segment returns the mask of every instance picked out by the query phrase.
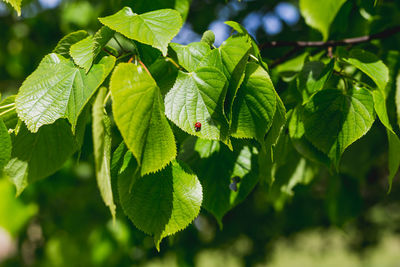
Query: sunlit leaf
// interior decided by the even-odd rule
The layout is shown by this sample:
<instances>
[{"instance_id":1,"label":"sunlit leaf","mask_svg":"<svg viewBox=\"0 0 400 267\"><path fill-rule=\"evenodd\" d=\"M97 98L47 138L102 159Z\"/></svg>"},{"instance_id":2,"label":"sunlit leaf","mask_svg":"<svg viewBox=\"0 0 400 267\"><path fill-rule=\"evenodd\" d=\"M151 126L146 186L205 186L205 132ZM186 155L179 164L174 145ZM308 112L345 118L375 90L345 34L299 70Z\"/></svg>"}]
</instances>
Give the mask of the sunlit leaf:
<instances>
[{"instance_id":1,"label":"sunlit leaf","mask_svg":"<svg viewBox=\"0 0 400 267\"><path fill-rule=\"evenodd\" d=\"M76 64L82 68L87 72L89 71L92 65L94 60L101 50L109 41L113 36L115 32L104 26L92 36L89 36L82 40L74 44L70 48L70 54Z\"/></svg>"},{"instance_id":2,"label":"sunlit leaf","mask_svg":"<svg viewBox=\"0 0 400 267\"><path fill-rule=\"evenodd\" d=\"M375 55L367 51L359 49L353 49L345 58L341 58L347 63L351 64L363 72L371 78L382 92L385 92L385 88L389 80L389 71L386 65Z\"/></svg>"},{"instance_id":3,"label":"sunlit leaf","mask_svg":"<svg viewBox=\"0 0 400 267\"><path fill-rule=\"evenodd\" d=\"M194 71L199 65L202 59L211 51L210 46L203 42L195 42L188 45L182 45L174 43L170 43L170 50L169 55L177 59L177 63L190 72Z\"/></svg>"},{"instance_id":4,"label":"sunlit leaf","mask_svg":"<svg viewBox=\"0 0 400 267\"><path fill-rule=\"evenodd\" d=\"M71 33L63 37L58 43L53 52L54 53L58 54L66 58L70 58L70 49L72 45L88 37L88 33L87 32L83 30L79 30Z\"/></svg>"},{"instance_id":5,"label":"sunlit leaf","mask_svg":"<svg viewBox=\"0 0 400 267\"><path fill-rule=\"evenodd\" d=\"M227 131L227 123L223 111L223 103L226 91L226 78L219 70L213 67L200 67L193 72L187 73L180 71L173 87L168 93L165 98L165 113L167 117L183 130L188 133L205 139L218 140L224 137L222 131ZM202 126L200 131L196 131L194 126L196 122L200 122Z\"/></svg>"},{"instance_id":6,"label":"sunlit leaf","mask_svg":"<svg viewBox=\"0 0 400 267\"><path fill-rule=\"evenodd\" d=\"M325 0L321 1L307 0L300 0L299 3L300 11L306 22L310 26L316 29L321 32L324 40L327 40L329 36L329 31L330 27L342 5L347 1L345 0Z\"/></svg>"},{"instance_id":7,"label":"sunlit leaf","mask_svg":"<svg viewBox=\"0 0 400 267\"><path fill-rule=\"evenodd\" d=\"M141 166L141 171L142 175L160 170L176 157L176 147L173 133L164 114L164 107L159 88L154 80L143 68L130 63L121 63L116 68L111 78L110 87L112 94L114 119L123 137L125 142Z\"/></svg>"},{"instance_id":8,"label":"sunlit leaf","mask_svg":"<svg viewBox=\"0 0 400 267\"><path fill-rule=\"evenodd\" d=\"M158 49L166 56L168 44L179 31L182 25L182 19L178 11L170 9L164 9L148 12L140 15L135 13L128 7L125 7L115 14L107 17L99 18L101 23L131 39L150 45Z\"/></svg>"},{"instance_id":9,"label":"sunlit leaf","mask_svg":"<svg viewBox=\"0 0 400 267\"><path fill-rule=\"evenodd\" d=\"M17 12L19 17L21 14L21 4L22 0L2 0L7 3L9 3Z\"/></svg>"},{"instance_id":10,"label":"sunlit leaf","mask_svg":"<svg viewBox=\"0 0 400 267\"><path fill-rule=\"evenodd\" d=\"M104 100L106 96L107 90L104 86L99 91L92 108L92 122L93 142L97 181L100 192L104 202L108 206L113 217L115 218L115 210L116 208L114 203L111 182L111 172L110 168L111 152L111 147L112 143L111 136L111 122L104 110Z\"/></svg>"},{"instance_id":11,"label":"sunlit leaf","mask_svg":"<svg viewBox=\"0 0 400 267\"><path fill-rule=\"evenodd\" d=\"M243 84L239 89L234 103L232 125L232 136L239 138L255 138L263 143L264 137L272 123L276 108L276 94L273 85L267 72L260 66L254 63L248 63L247 65L245 78Z\"/></svg>"},{"instance_id":12,"label":"sunlit leaf","mask_svg":"<svg viewBox=\"0 0 400 267\"><path fill-rule=\"evenodd\" d=\"M42 125L51 124L60 118L67 118L71 122L73 131L74 131L79 116L86 104L106 78L114 66L115 60L115 56L103 57L99 63L94 65L87 75L84 70L78 68L69 60L59 55L52 53L44 58L38 67L23 83L16 98L16 105L19 118L25 122L29 130L36 133Z\"/></svg>"}]
</instances>

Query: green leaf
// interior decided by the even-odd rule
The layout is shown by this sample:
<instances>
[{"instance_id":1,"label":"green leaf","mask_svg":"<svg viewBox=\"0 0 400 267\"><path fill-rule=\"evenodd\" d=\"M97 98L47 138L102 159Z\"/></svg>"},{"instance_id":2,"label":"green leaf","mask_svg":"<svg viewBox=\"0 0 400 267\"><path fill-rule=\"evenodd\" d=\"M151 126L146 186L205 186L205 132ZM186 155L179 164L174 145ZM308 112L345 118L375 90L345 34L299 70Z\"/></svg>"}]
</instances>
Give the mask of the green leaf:
<instances>
[{"instance_id":1,"label":"green leaf","mask_svg":"<svg viewBox=\"0 0 400 267\"><path fill-rule=\"evenodd\" d=\"M146 0L136 0L132 2L131 1L131 6L136 12L141 13L156 10L168 8L172 8L178 11L181 15L184 21L185 21L189 11L190 4L192 0L154 0L150 1Z\"/></svg>"},{"instance_id":2,"label":"green leaf","mask_svg":"<svg viewBox=\"0 0 400 267\"><path fill-rule=\"evenodd\" d=\"M188 133L205 139L218 140L224 138L224 133L227 129L227 123L223 111L223 106L226 90L226 78L219 70L213 67L199 67L196 71L188 73L180 71L173 87L168 93L165 98L165 113L167 117L183 130ZM200 122L202 126L200 131L196 132L194 126L196 122Z\"/></svg>"},{"instance_id":3,"label":"green leaf","mask_svg":"<svg viewBox=\"0 0 400 267\"><path fill-rule=\"evenodd\" d=\"M211 51L210 46L203 42L195 42L188 45L182 45L175 43L170 43L170 50L169 55L176 59L177 63L187 70L189 72L195 71L199 65L202 59Z\"/></svg>"},{"instance_id":4,"label":"green leaf","mask_svg":"<svg viewBox=\"0 0 400 267\"><path fill-rule=\"evenodd\" d=\"M115 14L107 17L99 18L101 23L129 38L152 46L158 49L166 56L168 44L179 31L182 26L182 19L178 11L170 9L165 9L149 12L139 15L135 13L128 7L125 7Z\"/></svg>"},{"instance_id":5,"label":"green leaf","mask_svg":"<svg viewBox=\"0 0 400 267\"><path fill-rule=\"evenodd\" d=\"M221 229L222 227L222 219L225 214L235 206L246 198L255 186L258 181L258 176L255 169L257 162L255 155L252 154L251 148L246 146L230 152L227 147L223 146L219 151L215 152L208 158L197 161L192 169L197 173L203 187L204 197L203 206L216 217ZM238 176L241 182L237 183L237 192L230 189L229 186L232 182L232 178ZM205 144L207 148L210 146Z\"/></svg>"},{"instance_id":6,"label":"green leaf","mask_svg":"<svg viewBox=\"0 0 400 267\"><path fill-rule=\"evenodd\" d=\"M311 142L307 140L305 136L304 121L303 112L304 114L304 109L302 106L298 106L291 112L290 120L288 125L289 133L293 145L297 151L299 153L306 158L314 162L321 163L329 166L330 160L327 155L325 155L322 151L317 149Z\"/></svg>"},{"instance_id":7,"label":"green leaf","mask_svg":"<svg viewBox=\"0 0 400 267\"><path fill-rule=\"evenodd\" d=\"M141 173L142 175L160 170L164 167L176 157L176 146L173 133L164 114L164 109L162 99L159 88L152 77L141 67L130 63L121 63L116 67L111 79L110 85L113 101L113 112L115 121L123 137L125 142L141 166Z\"/></svg>"},{"instance_id":8,"label":"green leaf","mask_svg":"<svg viewBox=\"0 0 400 267\"><path fill-rule=\"evenodd\" d=\"M195 145L194 150L198 152L201 159L202 158L207 158L211 156L214 152L218 152L220 149L220 144L218 141L201 139L197 139Z\"/></svg>"},{"instance_id":9,"label":"green leaf","mask_svg":"<svg viewBox=\"0 0 400 267\"><path fill-rule=\"evenodd\" d=\"M89 71L96 57L101 51L101 50L109 41L114 35L114 31L105 26L98 30L94 36L89 36L82 40L74 44L70 48L70 54L76 64L82 68L86 70L86 74Z\"/></svg>"},{"instance_id":10,"label":"green leaf","mask_svg":"<svg viewBox=\"0 0 400 267\"><path fill-rule=\"evenodd\" d=\"M273 119L272 124L267 134L261 143L261 149L258 154L259 174L261 182L265 182L269 185L273 184L275 179L272 172L272 168L274 161L274 149L282 132L286 123L286 110L284 105L282 101L276 93L276 110Z\"/></svg>"},{"instance_id":11,"label":"green leaf","mask_svg":"<svg viewBox=\"0 0 400 267\"><path fill-rule=\"evenodd\" d=\"M0 174L2 171L4 166L7 164L11 157L11 150L12 146L11 142L11 138L8 132L8 130L2 119L0 119Z\"/></svg>"},{"instance_id":12,"label":"green leaf","mask_svg":"<svg viewBox=\"0 0 400 267\"><path fill-rule=\"evenodd\" d=\"M375 110L380 120L387 130L388 139L389 147L388 159L389 163L389 174L388 178L389 182L389 192L391 191L393 179L397 172L400 166L400 140L394 131L390 123L384 95L382 91L378 90L374 90L373 93L374 104Z\"/></svg>"},{"instance_id":13,"label":"green leaf","mask_svg":"<svg viewBox=\"0 0 400 267\"><path fill-rule=\"evenodd\" d=\"M385 92L385 88L389 80L389 71L386 65L375 55L367 51L359 49L354 49L345 57L341 59L354 66L371 78L382 92Z\"/></svg>"},{"instance_id":14,"label":"green leaf","mask_svg":"<svg viewBox=\"0 0 400 267\"><path fill-rule=\"evenodd\" d=\"M235 35L223 42L219 48L212 51L204 58L200 64L200 66L214 66L223 72L229 82L226 98L226 106L225 108L228 118L231 118L233 102L237 92L244 78L244 74L251 47L247 36Z\"/></svg>"},{"instance_id":15,"label":"green leaf","mask_svg":"<svg viewBox=\"0 0 400 267\"><path fill-rule=\"evenodd\" d=\"M15 190L12 185L7 179L1 178L0 181L0 194L1 198L0 205L0 226L8 231L12 236L16 238L20 235L22 231L26 230L26 225L30 220L38 211L38 206L34 202L30 202L26 203L21 199L15 198Z\"/></svg>"},{"instance_id":16,"label":"green leaf","mask_svg":"<svg viewBox=\"0 0 400 267\"><path fill-rule=\"evenodd\" d=\"M304 125L305 135L308 140L319 149L328 155L331 160L335 163L336 168L338 167L340 158L347 147L367 133L375 120L374 103L371 93L366 89L361 88L352 90L346 94L339 90L329 89L323 90L314 95L305 106L304 113Z\"/></svg>"},{"instance_id":17,"label":"green leaf","mask_svg":"<svg viewBox=\"0 0 400 267\"><path fill-rule=\"evenodd\" d=\"M118 177L118 185L121 204L124 211L138 229L148 234L153 235L156 247L159 251L159 245L162 239L179 231L185 228L196 218L199 213L202 201L202 188L200 182L194 174L179 162L173 161L168 167L159 172L139 178L132 183L134 168L126 168L124 172Z\"/></svg>"},{"instance_id":18,"label":"green leaf","mask_svg":"<svg viewBox=\"0 0 400 267\"><path fill-rule=\"evenodd\" d=\"M238 92L234 103L233 112L232 127L231 131L233 137L240 138L256 138L261 143L263 143L265 134L266 134L272 123L276 108L276 94L272 83L268 74L260 65L253 63L247 63L246 72L244 81Z\"/></svg>"},{"instance_id":19,"label":"green leaf","mask_svg":"<svg viewBox=\"0 0 400 267\"><path fill-rule=\"evenodd\" d=\"M192 1L193 0L175 0L174 7L180 14L184 22L185 21L186 21L188 13L189 13L190 5ZM164 1L166 0L161 0Z\"/></svg>"},{"instance_id":20,"label":"green leaf","mask_svg":"<svg viewBox=\"0 0 400 267\"><path fill-rule=\"evenodd\" d=\"M325 66L322 62L318 61L314 61L306 62L303 67L302 71L298 75L297 81L298 91L302 94L303 98L303 103L307 102L312 95L322 89L326 82L330 77L333 71L334 63L332 59L329 64Z\"/></svg>"},{"instance_id":21,"label":"green leaf","mask_svg":"<svg viewBox=\"0 0 400 267\"><path fill-rule=\"evenodd\" d=\"M299 3L300 11L306 22L311 27L316 29L322 33L323 39L325 42L329 36L329 31L331 24L334 20L341 7L347 0L325 0L321 1L307 0L300 0Z\"/></svg>"},{"instance_id":22,"label":"green leaf","mask_svg":"<svg viewBox=\"0 0 400 267\"><path fill-rule=\"evenodd\" d=\"M58 54L66 58L70 58L70 49L72 45L88 37L88 33L84 30L80 30L70 33L62 38L58 43L53 52L54 53Z\"/></svg>"},{"instance_id":23,"label":"green leaf","mask_svg":"<svg viewBox=\"0 0 400 267\"><path fill-rule=\"evenodd\" d=\"M252 48L252 52L251 53L257 58L260 65L267 71L269 69L267 64L263 61L258 44L257 43L255 40L248 32L243 26L238 23L234 21L227 21L224 23L231 27L240 34L243 35L245 35L250 39Z\"/></svg>"},{"instance_id":24,"label":"green leaf","mask_svg":"<svg viewBox=\"0 0 400 267\"><path fill-rule=\"evenodd\" d=\"M0 117L3 121L8 129L15 129L18 122L18 116L16 112L15 103L15 99L16 95L11 95L0 102L0 113Z\"/></svg>"},{"instance_id":25,"label":"green leaf","mask_svg":"<svg viewBox=\"0 0 400 267\"><path fill-rule=\"evenodd\" d=\"M109 208L113 218L115 219L115 210L116 208L113 199L113 195L111 183L110 158L111 158L111 147L112 143L111 136L111 122L104 110L104 102L107 92L107 88L101 87L98 93L92 108L92 125L93 141L96 175L98 186L104 202Z\"/></svg>"},{"instance_id":26,"label":"green leaf","mask_svg":"<svg viewBox=\"0 0 400 267\"><path fill-rule=\"evenodd\" d=\"M112 69L115 63L115 57L110 56L102 58L100 62L94 65L87 75L82 69L77 68L71 61L63 57L53 53L46 56L41 62L38 67L23 83L16 98L16 105L19 118L25 122L29 130L36 133L42 125L51 124L59 118L67 118L71 123L74 132L78 117L87 103L106 78Z\"/></svg>"},{"instance_id":27,"label":"green leaf","mask_svg":"<svg viewBox=\"0 0 400 267\"><path fill-rule=\"evenodd\" d=\"M42 127L37 133L30 133L23 124L19 132L12 141L12 152L11 159L5 168L5 172L17 188L17 196L25 189L28 184L51 175L61 168L64 163L77 149L78 143L72 133L69 124L64 120L57 120L54 124Z\"/></svg>"},{"instance_id":28,"label":"green leaf","mask_svg":"<svg viewBox=\"0 0 400 267\"><path fill-rule=\"evenodd\" d=\"M7 3L9 3L17 12L19 17L21 14L21 4L22 0L2 0Z\"/></svg>"}]
</instances>

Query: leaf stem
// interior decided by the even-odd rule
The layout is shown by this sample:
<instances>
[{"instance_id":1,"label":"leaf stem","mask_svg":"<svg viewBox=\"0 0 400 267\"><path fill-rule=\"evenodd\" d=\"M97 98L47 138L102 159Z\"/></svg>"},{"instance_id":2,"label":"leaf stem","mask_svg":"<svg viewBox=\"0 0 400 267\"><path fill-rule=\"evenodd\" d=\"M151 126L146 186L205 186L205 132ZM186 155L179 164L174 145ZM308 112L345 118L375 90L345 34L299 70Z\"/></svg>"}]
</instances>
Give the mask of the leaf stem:
<instances>
[{"instance_id":1,"label":"leaf stem","mask_svg":"<svg viewBox=\"0 0 400 267\"><path fill-rule=\"evenodd\" d=\"M13 107L12 108L7 110L0 113L0 117L11 111L15 110L17 108L15 106Z\"/></svg>"},{"instance_id":2,"label":"leaf stem","mask_svg":"<svg viewBox=\"0 0 400 267\"><path fill-rule=\"evenodd\" d=\"M143 62L140 60L138 60L139 63L145 70L150 76L151 78L152 76L150 72Z\"/></svg>"},{"instance_id":3,"label":"leaf stem","mask_svg":"<svg viewBox=\"0 0 400 267\"><path fill-rule=\"evenodd\" d=\"M167 57L166 60L171 62L177 69L181 70L182 68L171 58Z\"/></svg>"},{"instance_id":4,"label":"leaf stem","mask_svg":"<svg viewBox=\"0 0 400 267\"><path fill-rule=\"evenodd\" d=\"M133 55L133 53L126 53L128 54L124 54L117 58L117 60L120 60Z\"/></svg>"},{"instance_id":5,"label":"leaf stem","mask_svg":"<svg viewBox=\"0 0 400 267\"><path fill-rule=\"evenodd\" d=\"M249 58L250 57L256 61L259 62L259 59L253 55L251 54L249 54Z\"/></svg>"},{"instance_id":6,"label":"leaf stem","mask_svg":"<svg viewBox=\"0 0 400 267\"><path fill-rule=\"evenodd\" d=\"M103 106L105 107L107 103L107 102L111 96L111 90L109 90L103 102Z\"/></svg>"},{"instance_id":7,"label":"leaf stem","mask_svg":"<svg viewBox=\"0 0 400 267\"><path fill-rule=\"evenodd\" d=\"M0 109L4 109L7 108L12 107L16 104L15 103L11 103L3 106L0 106Z\"/></svg>"},{"instance_id":8,"label":"leaf stem","mask_svg":"<svg viewBox=\"0 0 400 267\"><path fill-rule=\"evenodd\" d=\"M352 81L352 82L366 87L371 90L374 90L374 88L368 84L364 82L358 80L349 75L346 74L342 72L334 71L333 73L346 79Z\"/></svg>"}]
</instances>

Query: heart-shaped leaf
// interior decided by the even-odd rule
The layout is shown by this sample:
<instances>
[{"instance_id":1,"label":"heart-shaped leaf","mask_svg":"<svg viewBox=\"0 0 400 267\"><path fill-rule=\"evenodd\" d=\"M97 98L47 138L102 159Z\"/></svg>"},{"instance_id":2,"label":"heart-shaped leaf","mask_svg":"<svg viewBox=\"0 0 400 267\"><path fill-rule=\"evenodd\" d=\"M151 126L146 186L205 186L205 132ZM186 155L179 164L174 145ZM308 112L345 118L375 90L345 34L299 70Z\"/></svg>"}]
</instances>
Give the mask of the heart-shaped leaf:
<instances>
[{"instance_id":1,"label":"heart-shaped leaf","mask_svg":"<svg viewBox=\"0 0 400 267\"><path fill-rule=\"evenodd\" d=\"M42 125L51 124L60 118L67 118L71 123L74 132L78 117L89 100L108 75L114 66L115 62L115 57L110 56L102 58L100 62L94 65L88 74L85 74L84 70L78 68L69 60L59 55L52 53L43 59L36 70L26 79L22 85L16 98L16 107L19 118L25 122L29 130L36 133Z\"/></svg>"},{"instance_id":2,"label":"heart-shaped leaf","mask_svg":"<svg viewBox=\"0 0 400 267\"><path fill-rule=\"evenodd\" d=\"M219 70L213 67L199 67L196 71L188 73L180 71L173 87L168 93L165 98L165 112L168 118L183 130L188 133L206 139L218 140L223 138L223 132L227 130L227 123L223 111L223 106L226 90L226 78ZM202 126L200 131L195 130L195 122L200 122Z\"/></svg>"},{"instance_id":3,"label":"heart-shaped leaf","mask_svg":"<svg viewBox=\"0 0 400 267\"><path fill-rule=\"evenodd\" d=\"M203 66L216 67L223 72L229 82L225 104L225 108L228 118L231 118L232 106L237 91L243 80L246 66L251 47L249 37L241 35L234 35L223 42L221 46L217 49L212 50L206 57L204 57L199 66Z\"/></svg>"},{"instance_id":4,"label":"heart-shaped leaf","mask_svg":"<svg viewBox=\"0 0 400 267\"><path fill-rule=\"evenodd\" d=\"M233 111L232 126L231 131L233 137L242 138L256 138L263 144L264 137L272 123L276 108L276 93L272 83L268 74L262 67L254 63L247 63L245 78L242 85L239 89L234 104Z\"/></svg>"},{"instance_id":5,"label":"heart-shaped leaf","mask_svg":"<svg viewBox=\"0 0 400 267\"><path fill-rule=\"evenodd\" d=\"M367 133L375 120L374 103L372 95L367 89L360 88L351 90L349 93L345 94L340 90L328 89L323 90L314 95L305 106L304 113L304 128L306 138L319 149L328 155L330 159L334 162L336 167L338 167L340 157L347 147Z\"/></svg>"},{"instance_id":6,"label":"heart-shaped leaf","mask_svg":"<svg viewBox=\"0 0 400 267\"><path fill-rule=\"evenodd\" d=\"M160 170L176 157L176 146L173 133L164 114L164 108L159 88L153 78L141 67L128 63L121 63L116 67L111 79L110 85L113 101L113 112L115 121L123 137L126 144L133 154L141 166L141 171L142 175Z\"/></svg>"},{"instance_id":7,"label":"heart-shaped leaf","mask_svg":"<svg viewBox=\"0 0 400 267\"><path fill-rule=\"evenodd\" d=\"M71 33L63 37L58 43L53 52L54 53L58 54L66 58L70 58L70 49L72 45L88 37L88 33L87 32L83 30L79 30Z\"/></svg>"},{"instance_id":8,"label":"heart-shaped leaf","mask_svg":"<svg viewBox=\"0 0 400 267\"><path fill-rule=\"evenodd\" d=\"M385 92L385 88L389 80L389 70L385 64L375 55L367 51L359 49L352 49L349 54L342 58L346 62L354 66L363 72L371 78L382 92Z\"/></svg>"},{"instance_id":9,"label":"heart-shaped leaf","mask_svg":"<svg viewBox=\"0 0 400 267\"><path fill-rule=\"evenodd\" d=\"M94 60L101 50L109 41L114 35L114 31L105 26L104 25L94 36L89 36L82 40L74 44L70 48L70 54L76 64L88 72L92 65Z\"/></svg>"},{"instance_id":10,"label":"heart-shaped leaf","mask_svg":"<svg viewBox=\"0 0 400 267\"><path fill-rule=\"evenodd\" d=\"M334 20L341 7L347 0L325 0L321 1L307 0L300 0L299 3L300 11L306 22L310 26L316 29L321 32L324 40L327 40L329 36L329 31L331 24Z\"/></svg>"},{"instance_id":11,"label":"heart-shaped leaf","mask_svg":"<svg viewBox=\"0 0 400 267\"><path fill-rule=\"evenodd\" d=\"M211 50L209 45L204 42L195 42L188 45L182 45L174 43L170 43L170 50L169 55L176 59L177 63L190 72L196 70L201 61Z\"/></svg>"},{"instance_id":12,"label":"heart-shaped leaf","mask_svg":"<svg viewBox=\"0 0 400 267\"><path fill-rule=\"evenodd\" d=\"M182 26L182 19L178 11L171 9L163 9L140 14L141 15L134 13L129 7L125 7L115 14L107 17L99 18L101 23L131 39L150 45L158 49L166 56L168 44L179 31Z\"/></svg>"},{"instance_id":13,"label":"heart-shaped leaf","mask_svg":"<svg viewBox=\"0 0 400 267\"><path fill-rule=\"evenodd\" d=\"M36 133L32 133L23 125L13 140L11 159L5 167L5 172L17 188L17 194L20 194L28 184L48 176L60 169L64 163L76 150L78 146L78 142L72 133L69 124L64 120L59 120L51 125L44 126Z\"/></svg>"},{"instance_id":14,"label":"heart-shaped leaf","mask_svg":"<svg viewBox=\"0 0 400 267\"><path fill-rule=\"evenodd\" d=\"M202 201L202 188L200 183L196 176L179 162L174 161L164 169L159 172L135 179L134 173L135 171L134 164L130 164L118 177L118 185L121 204L125 213L132 221L136 227L146 233L154 236L154 240L157 248L159 251L159 244L164 237L171 235L187 227L196 217L199 213Z\"/></svg>"}]
</instances>

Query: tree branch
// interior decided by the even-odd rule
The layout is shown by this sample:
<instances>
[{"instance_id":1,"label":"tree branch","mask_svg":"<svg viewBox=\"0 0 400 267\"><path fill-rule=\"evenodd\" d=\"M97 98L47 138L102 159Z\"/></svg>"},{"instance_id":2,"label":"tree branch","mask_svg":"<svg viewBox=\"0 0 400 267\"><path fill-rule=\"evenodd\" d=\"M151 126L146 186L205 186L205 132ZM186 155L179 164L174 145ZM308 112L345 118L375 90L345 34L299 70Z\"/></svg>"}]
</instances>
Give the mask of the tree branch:
<instances>
[{"instance_id":1,"label":"tree branch","mask_svg":"<svg viewBox=\"0 0 400 267\"><path fill-rule=\"evenodd\" d=\"M351 45L368 42L375 39L382 39L387 38L396 34L400 32L400 25L394 27L375 34L346 39L340 40L318 41L273 41L264 43L259 45L260 49L272 47L286 47L290 46L297 47L325 47L346 46Z\"/></svg>"}]
</instances>

